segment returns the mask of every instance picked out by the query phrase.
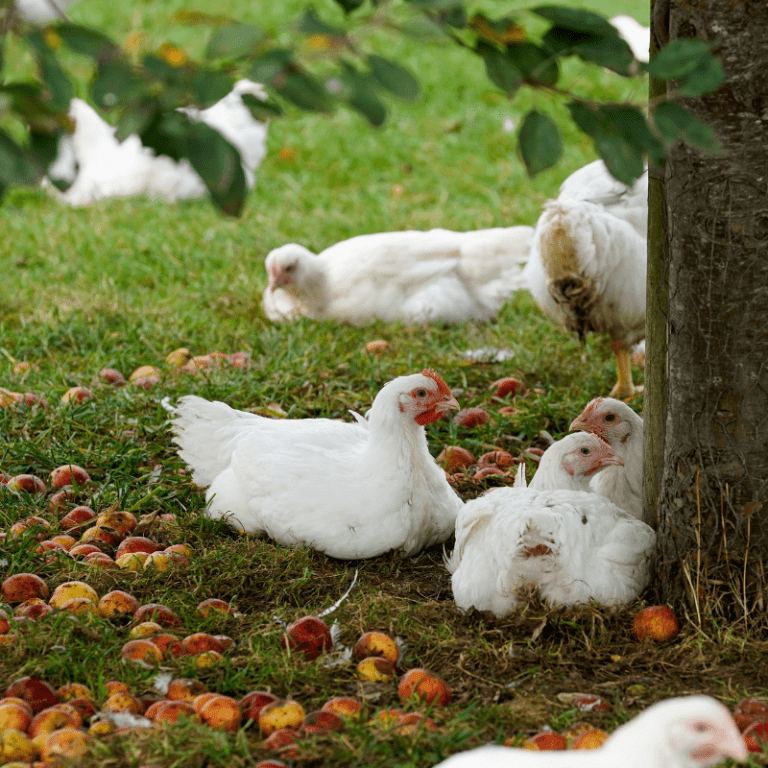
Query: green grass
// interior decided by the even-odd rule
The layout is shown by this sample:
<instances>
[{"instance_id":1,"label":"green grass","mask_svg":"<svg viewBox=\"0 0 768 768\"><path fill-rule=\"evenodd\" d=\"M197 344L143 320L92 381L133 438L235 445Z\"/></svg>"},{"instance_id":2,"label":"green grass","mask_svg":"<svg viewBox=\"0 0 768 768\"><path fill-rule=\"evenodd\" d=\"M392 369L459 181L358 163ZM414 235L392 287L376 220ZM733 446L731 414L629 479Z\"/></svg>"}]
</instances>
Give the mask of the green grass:
<instances>
[{"instance_id":1,"label":"green grass","mask_svg":"<svg viewBox=\"0 0 768 768\"><path fill-rule=\"evenodd\" d=\"M144 603L163 602L182 618L179 636L196 631L228 634L237 642L221 665L199 671L184 659L165 659L162 667L176 677L196 677L210 689L238 698L262 687L314 709L331 696L357 694L366 701L366 714L400 705L394 684L359 684L351 663L328 666L280 649L281 622L321 611L336 602L359 570L359 585L329 620L338 622L342 642L350 646L365 630L378 629L402 637L408 646L399 671L422 665L446 677L454 692L452 705L432 713L439 730L405 737L361 724L303 742L296 765L428 766L475 743L530 735L547 723L559 729L586 717L555 698L560 691L601 692L613 705L612 713L586 716L608 730L658 698L688 690L708 691L730 702L766 687L760 662L764 649L729 628L707 636L685 621L680 642L659 648L637 646L628 633L634 609L547 611L538 603L505 620L456 611L439 547L407 560L392 554L353 564L239 534L204 517L204 495L190 483L173 448L159 398L194 393L246 410L278 404L291 416L348 418L347 409L365 411L384 381L432 365L460 395L462 406L484 405L494 416L486 426L465 431L444 420L428 427L431 451L459 443L476 454L499 447L519 455L527 446L544 446L542 428L558 438L588 399L608 391L616 372L604 341L590 339L583 353L573 337L546 321L526 294L514 295L493 323L421 327L380 322L361 329L306 321L275 327L262 315L263 260L269 249L293 240L315 250L360 233L439 226L458 230L535 223L541 206L570 172L596 157L591 144L567 123L564 108L545 94L523 92L510 104L489 85L479 60L446 46L424 47L377 32L371 42L418 74L425 92L417 104L389 103L390 119L378 131L343 109L330 117L290 111L270 127L268 151L241 219L224 219L206 200L172 205L139 199L107 201L84 209L69 209L37 190L13 189L0 208L0 266L7 282L0 298L0 387L44 395L47 408L0 410L0 472L47 474L67 461L86 467L94 480L83 499L98 511L114 506L146 519L154 512L173 512L176 523L156 523L146 533L164 544L185 542L195 550L189 567L163 573L92 569L68 558L35 554L30 534L0 544L6 574L30 571L41 575L51 588L70 579L86 580L100 595L120 587ZM51 615L1 649L0 674L6 681L33 674L57 687L69 681L86 683L101 702L109 680L124 680L136 696L149 692L155 671L122 664L119 655L130 625L93 617ZM160 731L97 739L82 766L132 768L145 764L246 768L267 754L254 727L225 736L193 722ZM118 41L138 32L146 49L170 40L196 56L204 49L205 31L173 21L183 2L123 4L84 0L72 9L72 19L104 28ZM527 178L502 119L518 119L533 105L556 116L567 147L561 164L532 180ZM153 390L96 388L93 399L76 407L59 402L69 386L90 385L104 366L128 373L147 363L164 369L162 383ZM183 345L195 353L249 351L253 367L176 375L162 362L170 351ZM585 95L641 101L645 85L570 63L566 82ZM286 39L285 21L299 15L301 2L265 4L217 3L216 12L260 24ZM505 374L521 377L530 390L510 419L499 415L487 387ZM55 522L45 499L3 493L0 497L0 530L35 513ZM511 347L516 356L505 364L468 364L462 352L477 347ZM243 615L203 620L193 609L208 596L230 601ZM374 359L360 350L373 337L390 340L388 352ZM620 9L644 20L647 3L635 0ZM595 0L578 4L612 14L616 4ZM330 0L316 5L332 21L341 19ZM489 484L465 483L460 490L467 499ZM13 374L13 364L24 359L35 364L25 375ZM72 67L85 79L86 62L73 60Z\"/></svg>"}]
</instances>

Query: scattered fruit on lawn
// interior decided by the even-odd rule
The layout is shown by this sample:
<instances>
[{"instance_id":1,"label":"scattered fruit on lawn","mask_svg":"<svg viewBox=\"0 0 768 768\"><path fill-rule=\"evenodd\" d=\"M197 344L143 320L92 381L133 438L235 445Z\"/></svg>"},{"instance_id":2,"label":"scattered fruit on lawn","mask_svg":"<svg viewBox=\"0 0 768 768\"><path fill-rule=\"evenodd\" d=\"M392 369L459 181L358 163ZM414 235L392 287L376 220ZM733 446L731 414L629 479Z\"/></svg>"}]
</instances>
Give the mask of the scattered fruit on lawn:
<instances>
[{"instance_id":1,"label":"scattered fruit on lawn","mask_svg":"<svg viewBox=\"0 0 768 768\"><path fill-rule=\"evenodd\" d=\"M56 587L48 602L53 608L61 608L64 603L73 598L85 598L98 605L99 599L97 592L89 585L82 581L70 581L63 583Z\"/></svg>"},{"instance_id":2,"label":"scattered fruit on lawn","mask_svg":"<svg viewBox=\"0 0 768 768\"><path fill-rule=\"evenodd\" d=\"M127 382L125 378L121 372L112 368L105 368L100 370L97 377L99 381L116 387L124 386Z\"/></svg>"},{"instance_id":3,"label":"scattered fruit on lawn","mask_svg":"<svg viewBox=\"0 0 768 768\"><path fill-rule=\"evenodd\" d=\"M341 730L344 724L342 718L338 715L332 712L325 710L318 710L306 714L299 728L300 733L305 734L318 734Z\"/></svg>"},{"instance_id":4,"label":"scattered fruit on lawn","mask_svg":"<svg viewBox=\"0 0 768 768\"><path fill-rule=\"evenodd\" d=\"M758 720L749 724L743 733L745 743L749 752L762 752L768 748L768 720Z\"/></svg>"},{"instance_id":5,"label":"scattered fruit on lawn","mask_svg":"<svg viewBox=\"0 0 768 768\"><path fill-rule=\"evenodd\" d=\"M240 699L239 704L244 720L251 720L257 723L261 710L268 704L278 701L278 697L270 692L257 690L250 692Z\"/></svg>"},{"instance_id":6,"label":"scattered fruit on lawn","mask_svg":"<svg viewBox=\"0 0 768 768\"><path fill-rule=\"evenodd\" d=\"M300 703L294 700L278 700L263 707L260 712L258 722L261 732L265 737L281 729L298 729L307 713Z\"/></svg>"},{"instance_id":7,"label":"scattered fruit on lawn","mask_svg":"<svg viewBox=\"0 0 768 768\"><path fill-rule=\"evenodd\" d=\"M81 467L73 464L66 464L53 469L49 479L51 487L59 489L68 486L74 485L81 486L91 481L89 473Z\"/></svg>"},{"instance_id":8,"label":"scattered fruit on lawn","mask_svg":"<svg viewBox=\"0 0 768 768\"><path fill-rule=\"evenodd\" d=\"M155 644L145 639L133 639L124 644L121 650L121 658L125 661L133 662L145 667L152 667L162 661L162 653Z\"/></svg>"},{"instance_id":9,"label":"scattered fruit on lawn","mask_svg":"<svg viewBox=\"0 0 768 768\"><path fill-rule=\"evenodd\" d=\"M369 341L365 345L365 349L369 354L377 356L381 355L385 351L389 345L388 341L381 339L378 339Z\"/></svg>"},{"instance_id":10,"label":"scattered fruit on lawn","mask_svg":"<svg viewBox=\"0 0 768 768\"><path fill-rule=\"evenodd\" d=\"M216 729L231 732L237 731L242 717L240 708L238 703L235 699L228 696L220 695L216 695L200 707L199 713L204 723Z\"/></svg>"},{"instance_id":11,"label":"scattered fruit on lawn","mask_svg":"<svg viewBox=\"0 0 768 768\"><path fill-rule=\"evenodd\" d=\"M527 391L523 385L518 379L510 377L505 377L495 381L490 385L489 389L495 390L494 395L499 398L514 397L519 393L524 395Z\"/></svg>"},{"instance_id":12,"label":"scattered fruit on lawn","mask_svg":"<svg viewBox=\"0 0 768 768\"><path fill-rule=\"evenodd\" d=\"M284 648L302 652L306 658L311 660L316 658L323 652L332 648L333 644L329 627L323 620L313 616L306 616L289 625L282 636L281 643Z\"/></svg>"},{"instance_id":13,"label":"scattered fruit on lawn","mask_svg":"<svg viewBox=\"0 0 768 768\"><path fill-rule=\"evenodd\" d=\"M363 659L367 657L379 657L384 658L395 664L397 663L399 652L397 645L394 640L388 635L382 632L376 631L370 631L363 634L355 644L353 648L353 656L358 659Z\"/></svg>"},{"instance_id":14,"label":"scattered fruit on lawn","mask_svg":"<svg viewBox=\"0 0 768 768\"><path fill-rule=\"evenodd\" d=\"M401 678L398 687L398 693L403 700L414 698L422 699L428 704L445 705L449 703L451 696L451 691L448 683L439 676L422 668L415 668L407 671Z\"/></svg>"},{"instance_id":15,"label":"scattered fruit on lawn","mask_svg":"<svg viewBox=\"0 0 768 768\"><path fill-rule=\"evenodd\" d=\"M470 466L475 463L475 458L473 454L465 448L458 446L451 446L443 449L436 458L437 463L450 472L456 472L456 471Z\"/></svg>"},{"instance_id":16,"label":"scattered fruit on lawn","mask_svg":"<svg viewBox=\"0 0 768 768\"><path fill-rule=\"evenodd\" d=\"M490 420L490 416L484 409L477 407L471 407L458 411L453 418L453 421L456 425L467 428L473 428L485 424Z\"/></svg>"},{"instance_id":17,"label":"scattered fruit on lawn","mask_svg":"<svg viewBox=\"0 0 768 768\"><path fill-rule=\"evenodd\" d=\"M357 676L359 679L374 682L385 682L392 679L395 673L395 668L393 663L387 659L376 657L368 657L361 660L356 667Z\"/></svg>"},{"instance_id":18,"label":"scattered fruit on lawn","mask_svg":"<svg viewBox=\"0 0 768 768\"><path fill-rule=\"evenodd\" d=\"M639 640L652 640L658 642L662 642L673 639L677 636L679 629L677 618L670 608L662 606L650 606L642 609L635 615L632 626L632 635Z\"/></svg>"},{"instance_id":19,"label":"scattered fruit on lawn","mask_svg":"<svg viewBox=\"0 0 768 768\"><path fill-rule=\"evenodd\" d=\"M199 603L196 609L203 617L207 618L217 613L221 614L234 615L235 611L229 604L223 600L216 598L210 598Z\"/></svg>"},{"instance_id":20,"label":"scattered fruit on lawn","mask_svg":"<svg viewBox=\"0 0 768 768\"><path fill-rule=\"evenodd\" d=\"M140 605L137 599L128 593L121 590L113 590L104 595L98 602L98 607L99 615L105 618L117 615L133 615Z\"/></svg>"}]
</instances>

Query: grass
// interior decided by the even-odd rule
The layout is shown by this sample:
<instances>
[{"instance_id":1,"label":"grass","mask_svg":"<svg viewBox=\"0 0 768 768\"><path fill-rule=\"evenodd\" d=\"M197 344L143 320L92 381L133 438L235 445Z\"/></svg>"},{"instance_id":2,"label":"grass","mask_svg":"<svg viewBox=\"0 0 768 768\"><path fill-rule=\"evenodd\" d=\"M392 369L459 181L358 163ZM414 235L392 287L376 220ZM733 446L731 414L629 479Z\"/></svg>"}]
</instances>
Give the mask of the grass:
<instances>
[{"instance_id":1,"label":"grass","mask_svg":"<svg viewBox=\"0 0 768 768\"><path fill-rule=\"evenodd\" d=\"M407 560L391 554L354 564L240 535L204 517L204 496L190 482L171 444L160 397L193 393L249 410L279 404L291 418L348 418L347 409L365 410L384 381L432 365L461 395L462 406L483 405L493 413L491 422L470 432L443 421L428 427L431 450L458 443L477 454L500 447L518 455L528 446L544 446L541 429L560 437L588 399L606 392L614 378L614 365L603 341L590 339L583 352L572 337L545 321L526 294L514 295L493 323L421 327L376 323L362 329L306 321L275 327L261 313L265 253L292 240L317 250L358 233L436 226L465 229L535 222L542 203L568 174L596 156L588 141L575 133L547 95L523 93L510 104L490 87L479 63L460 50L420 46L392 37L383 50L418 73L425 91L417 105L390 104L390 120L378 131L344 110L330 117L292 112L270 127L269 150L241 219L223 219L206 200L172 205L138 199L106 201L85 209L68 209L38 190L14 189L0 208L0 264L9 284L0 299L0 386L45 396L46 408L0 410L0 471L47 476L53 467L70 462L86 467L94 481L83 499L97 510L120 507L147 521L153 512L172 512L176 522L155 522L146 533L164 544L187 542L194 550L189 567L160 573L89 568L71 558L36 554L30 533L1 544L5 573L35 572L51 587L72 579L86 580L101 595L119 587L143 603L164 603L181 617L180 636L196 631L228 634L236 643L220 665L198 670L188 659L164 659L162 669L236 698L263 687L315 710L330 696L354 694L365 700L367 714L400 704L393 684L361 684L351 664L307 660L279 648L282 623L329 608L359 573L358 587L331 616L347 646L371 628L402 637L407 646L399 671L422 665L446 677L454 691L451 705L431 713L439 728L408 737L360 724L302 742L295 764L305 766L428 766L475 743L530 735L546 724L559 729L583 718L609 730L660 697L694 691L713 693L729 703L765 690L764 644L727 627L706 634L682 617L681 639L654 649L633 642L628 628L638 604L622 609L548 610L537 602L507 620L456 610L439 547ZM130 631L127 623L60 613L15 632L16 642L1 649L0 674L5 681L32 674L56 687L71 681L86 683L101 703L109 680L124 680L136 696L151 692L155 671L121 663L119 652ZM254 726L228 736L188 721L159 731L93 739L85 767L135 768L141 764L246 767L268 755ZM104 28L118 41L138 32L146 49L170 40L196 55L204 47L204 31L173 22L182 2L145 2L134 6L84 0L71 11L75 20ZM503 117L519 118L533 105L555 115L565 134L566 155L559 167L528 180L515 153L515 136L502 130ZM99 369L113 366L126 374L147 363L165 371L154 390L96 388L93 399L75 407L59 401L69 386L91 385ZM195 375L173 375L163 361L170 351L183 345L195 353L249 351L253 367L210 369ZM572 87L604 98L641 100L644 86L573 65L566 72ZM303 8L298 2L251 5L224 1L216 11L279 30ZM54 521L44 498L4 493L0 498L0 530L35 513ZM502 417L487 391L491 382L506 374L522 378L532 393L516 400L513 418ZM567 691L596 691L610 700L611 713L583 715L556 697ZM235 604L241 616L201 619L194 606L212 596ZM463 352L478 347L511 348L516 355L504 363L468 363ZM391 346L381 358L362 353L363 343L385 337ZM643 20L646 2L635 0L621 8ZM595 0L579 4L611 14L616 4ZM490 484L466 483L459 489L467 499ZM35 364L24 374L12 373L16 361ZM73 60L72 67L86 78L85 63ZM330 0L317 9L334 18Z\"/></svg>"}]
</instances>

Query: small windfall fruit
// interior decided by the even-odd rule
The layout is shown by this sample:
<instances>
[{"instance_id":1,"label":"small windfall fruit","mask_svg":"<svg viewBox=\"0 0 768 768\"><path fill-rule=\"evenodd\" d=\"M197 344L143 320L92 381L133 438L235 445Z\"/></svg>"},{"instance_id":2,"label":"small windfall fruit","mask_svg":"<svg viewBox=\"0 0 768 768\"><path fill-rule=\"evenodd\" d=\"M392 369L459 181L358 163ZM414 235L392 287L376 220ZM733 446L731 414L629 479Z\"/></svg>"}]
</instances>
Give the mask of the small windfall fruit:
<instances>
[{"instance_id":1,"label":"small windfall fruit","mask_svg":"<svg viewBox=\"0 0 768 768\"><path fill-rule=\"evenodd\" d=\"M437 675L422 668L415 668L407 671L401 678L398 687L398 693L403 700L407 700L413 697L424 700L427 704L445 705L449 703L451 696L451 691L447 682Z\"/></svg>"},{"instance_id":2,"label":"small windfall fruit","mask_svg":"<svg viewBox=\"0 0 768 768\"><path fill-rule=\"evenodd\" d=\"M632 633L635 638L642 641L649 640L660 642L671 640L677 636L679 629L677 618L670 608L666 606L650 606L640 610L635 616L632 625Z\"/></svg>"},{"instance_id":3,"label":"small windfall fruit","mask_svg":"<svg viewBox=\"0 0 768 768\"><path fill-rule=\"evenodd\" d=\"M287 626L281 641L282 646L293 651L301 651L307 659L315 659L323 652L332 648L333 644L329 627L325 622L314 616L306 616Z\"/></svg>"}]
</instances>

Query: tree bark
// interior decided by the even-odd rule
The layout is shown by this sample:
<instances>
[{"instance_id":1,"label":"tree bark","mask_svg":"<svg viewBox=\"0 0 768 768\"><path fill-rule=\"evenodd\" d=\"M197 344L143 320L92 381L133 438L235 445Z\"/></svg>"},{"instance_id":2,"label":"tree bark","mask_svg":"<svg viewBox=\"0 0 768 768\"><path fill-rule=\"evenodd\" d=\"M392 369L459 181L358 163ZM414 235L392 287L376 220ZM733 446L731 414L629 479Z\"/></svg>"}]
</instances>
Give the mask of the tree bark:
<instances>
[{"instance_id":1,"label":"tree bark","mask_svg":"<svg viewBox=\"0 0 768 768\"><path fill-rule=\"evenodd\" d=\"M726 72L726 82L714 93L680 102L714 130L722 150L711 154L681 143L671 149L663 172L665 248L660 255L659 274L666 276L668 358L658 512L659 558L657 569L661 600L686 609L700 621L710 616L729 619L765 618L766 594L765 562L768 558L768 249L768 48L764 42L768 26L768 4L763 0L669 0L669 39L698 38L714 44Z\"/></svg>"}]
</instances>

